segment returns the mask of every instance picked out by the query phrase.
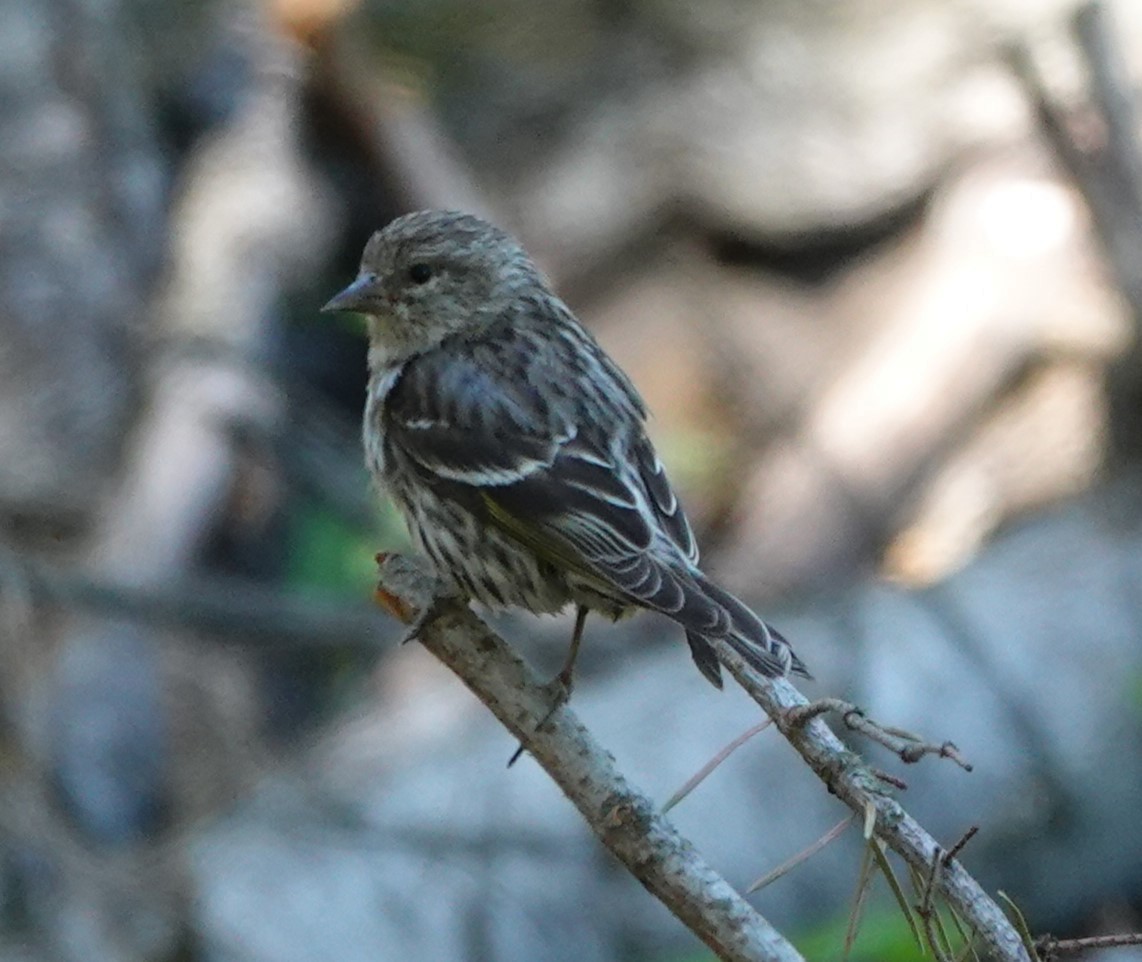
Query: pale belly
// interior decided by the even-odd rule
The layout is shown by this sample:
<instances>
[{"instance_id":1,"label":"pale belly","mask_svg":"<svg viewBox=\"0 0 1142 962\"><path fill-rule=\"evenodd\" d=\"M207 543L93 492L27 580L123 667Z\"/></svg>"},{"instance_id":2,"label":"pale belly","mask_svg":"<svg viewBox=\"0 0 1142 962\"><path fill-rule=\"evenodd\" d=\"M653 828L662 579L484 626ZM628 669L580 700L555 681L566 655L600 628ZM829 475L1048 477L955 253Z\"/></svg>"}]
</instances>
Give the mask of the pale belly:
<instances>
[{"instance_id":1,"label":"pale belly","mask_svg":"<svg viewBox=\"0 0 1142 962\"><path fill-rule=\"evenodd\" d=\"M400 484L389 487L394 501L404 516L414 543L432 562L439 577L461 593L491 608L521 607L534 613L555 613L572 603L581 604L615 618L630 606L617 599L606 596L536 555L499 530L488 526L466 509L448 500L422 495L413 503L399 490Z\"/></svg>"}]
</instances>

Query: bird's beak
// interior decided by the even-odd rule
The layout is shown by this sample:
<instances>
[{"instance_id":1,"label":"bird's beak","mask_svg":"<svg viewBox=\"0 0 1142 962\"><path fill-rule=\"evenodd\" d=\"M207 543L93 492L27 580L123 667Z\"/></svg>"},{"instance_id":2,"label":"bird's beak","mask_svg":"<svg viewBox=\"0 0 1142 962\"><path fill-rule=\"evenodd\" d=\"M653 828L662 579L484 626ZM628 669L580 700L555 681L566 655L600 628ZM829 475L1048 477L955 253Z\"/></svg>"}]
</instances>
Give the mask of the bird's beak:
<instances>
[{"instance_id":1,"label":"bird's beak","mask_svg":"<svg viewBox=\"0 0 1142 962\"><path fill-rule=\"evenodd\" d=\"M370 305L375 305L380 293L380 286L378 278L367 273L359 276L348 286L333 297L321 309L322 313L351 312L368 313Z\"/></svg>"}]
</instances>

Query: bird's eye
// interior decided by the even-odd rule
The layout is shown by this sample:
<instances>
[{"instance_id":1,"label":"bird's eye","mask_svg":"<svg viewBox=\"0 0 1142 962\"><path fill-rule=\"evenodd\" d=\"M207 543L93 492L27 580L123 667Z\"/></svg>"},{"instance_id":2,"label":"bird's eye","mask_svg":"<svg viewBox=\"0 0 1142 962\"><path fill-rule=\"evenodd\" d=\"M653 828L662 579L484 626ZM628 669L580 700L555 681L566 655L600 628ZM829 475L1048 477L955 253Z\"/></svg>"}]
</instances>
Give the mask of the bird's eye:
<instances>
[{"instance_id":1,"label":"bird's eye","mask_svg":"<svg viewBox=\"0 0 1142 962\"><path fill-rule=\"evenodd\" d=\"M413 263L408 270L408 275L411 281L419 285L426 283L432 276L432 270L430 266L424 263Z\"/></svg>"}]
</instances>

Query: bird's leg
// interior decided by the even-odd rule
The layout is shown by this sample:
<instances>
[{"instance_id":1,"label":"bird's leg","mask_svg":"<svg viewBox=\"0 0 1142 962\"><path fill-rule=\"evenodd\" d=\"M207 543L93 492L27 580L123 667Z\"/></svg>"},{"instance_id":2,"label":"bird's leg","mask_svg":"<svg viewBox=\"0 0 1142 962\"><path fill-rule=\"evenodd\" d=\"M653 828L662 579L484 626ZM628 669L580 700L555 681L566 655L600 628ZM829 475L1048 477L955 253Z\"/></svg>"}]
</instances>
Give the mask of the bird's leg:
<instances>
[{"instance_id":1,"label":"bird's leg","mask_svg":"<svg viewBox=\"0 0 1142 962\"><path fill-rule=\"evenodd\" d=\"M557 675L545 686L553 697L553 704L540 722L539 727L546 723L558 708L568 701L573 689L573 673L589 609L582 604L577 607L575 624L569 649L563 665Z\"/></svg>"},{"instance_id":2,"label":"bird's leg","mask_svg":"<svg viewBox=\"0 0 1142 962\"><path fill-rule=\"evenodd\" d=\"M569 649L563 666L559 672L548 684L548 688L557 691L559 700L557 706L568 700L573 689L573 673L589 609L583 605L578 605L575 623ZM550 717L550 713L544 718L544 722Z\"/></svg>"},{"instance_id":3,"label":"bird's leg","mask_svg":"<svg viewBox=\"0 0 1142 962\"><path fill-rule=\"evenodd\" d=\"M543 687L552 694L553 702L536 727L538 729L548 722L558 709L569 700L573 687L573 673L589 608L580 604L577 609L576 619L570 646L563 666L557 675ZM522 743L508 762L508 767L513 766L525 749Z\"/></svg>"}]
</instances>

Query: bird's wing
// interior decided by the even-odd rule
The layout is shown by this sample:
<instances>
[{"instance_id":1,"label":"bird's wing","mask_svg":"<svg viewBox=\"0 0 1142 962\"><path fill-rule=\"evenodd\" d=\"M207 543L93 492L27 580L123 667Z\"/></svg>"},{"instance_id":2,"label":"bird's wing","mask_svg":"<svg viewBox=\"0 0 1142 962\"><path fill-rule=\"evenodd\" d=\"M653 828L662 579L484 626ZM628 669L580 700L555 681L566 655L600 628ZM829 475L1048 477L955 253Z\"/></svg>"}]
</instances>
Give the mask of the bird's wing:
<instances>
[{"instance_id":1,"label":"bird's wing","mask_svg":"<svg viewBox=\"0 0 1142 962\"><path fill-rule=\"evenodd\" d=\"M650 507L658 523L690 563L696 565L699 559L699 550L688 520L666 476L664 467L647 436L640 429L632 447L631 454L642 486L646 491Z\"/></svg>"},{"instance_id":2,"label":"bird's wing","mask_svg":"<svg viewBox=\"0 0 1142 962\"><path fill-rule=\"evenodd\" d=\"M693 579L688 561L697 555L690 529L641 424L641 407L623 395L624 383L598 384L599 374L581 384L579 370L564 364L531 366L511 352L520 368L505 376L503 353L490 344L468 344L457 350L440 349L410 361L385 402L385 434L390 450L441 494L462 502L544 559L586 578L604 592L630 603L662 611L690 628L716 634L725 633L729 618L721 607L708 599ZM556 386L538 383L554 369L564 381ZM591 400L587 408L573 402Z\"/></svg>"}]
</instances>

